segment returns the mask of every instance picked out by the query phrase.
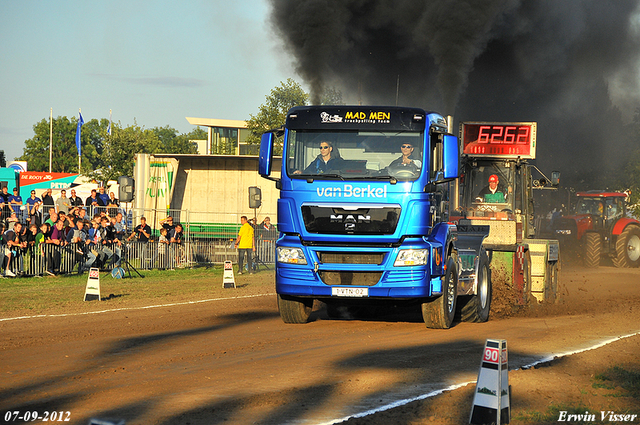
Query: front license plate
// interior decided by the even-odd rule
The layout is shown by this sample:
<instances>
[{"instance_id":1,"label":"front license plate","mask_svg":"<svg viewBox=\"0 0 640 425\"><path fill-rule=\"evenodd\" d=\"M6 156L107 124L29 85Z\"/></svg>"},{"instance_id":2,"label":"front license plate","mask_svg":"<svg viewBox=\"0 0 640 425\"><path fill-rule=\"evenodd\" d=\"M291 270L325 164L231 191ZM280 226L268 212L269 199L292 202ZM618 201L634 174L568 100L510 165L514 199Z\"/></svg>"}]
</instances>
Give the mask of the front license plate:
<instances>
[{"instance_id":1,"label":"front license plate","mask_svg":"<svg viewBox=\"0 0 640 425\"><path fill-rule=\"evenodd\" d=\"M345 297L368 297L368 288L362 288L356 287L358 288L344 287L332 287L332 296Z\"/></svg>"}]
</instances>

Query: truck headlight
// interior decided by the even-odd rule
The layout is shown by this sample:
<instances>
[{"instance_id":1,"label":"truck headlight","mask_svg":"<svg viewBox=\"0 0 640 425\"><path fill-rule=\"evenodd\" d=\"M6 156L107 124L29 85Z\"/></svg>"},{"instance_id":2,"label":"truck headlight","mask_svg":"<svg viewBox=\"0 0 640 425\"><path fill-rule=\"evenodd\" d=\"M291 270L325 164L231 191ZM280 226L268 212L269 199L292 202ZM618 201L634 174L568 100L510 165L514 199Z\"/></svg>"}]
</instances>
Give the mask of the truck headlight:
<instances>
[{"instance_id":1,"label":"truck headlight","mask_svg":"<svg viewBox=\"0 0 640 425\"><path fill-rule=\"evenodd\" d=\"M561 235L571 235L572 233L573 232L569 229L564 230L558 229L554 231L556 232L554 233Z\"/></svg>"},{"instance_id":2,"label":"truck headlight","mask_svg":"<svg viewBox=\"0 0 640 425\"><path fill-rule=\"evenodd\" d=\"M307 264L307 262L302 249L298 248L282 247L277 247L277 261L282 263L301 264Z\"/></svg>"},{"instance_id":3,"label":"truck headlight","mask_svg":"<svg viewBox=\"0 0 640 425\"><path fill-rule=\"evenodd\" d=\"M400 250L398 254L394 263L394 266L409 266L426 265L428 261L429 256L428 249L409 249L405 250Z\"/></svg>"}]
</instances>

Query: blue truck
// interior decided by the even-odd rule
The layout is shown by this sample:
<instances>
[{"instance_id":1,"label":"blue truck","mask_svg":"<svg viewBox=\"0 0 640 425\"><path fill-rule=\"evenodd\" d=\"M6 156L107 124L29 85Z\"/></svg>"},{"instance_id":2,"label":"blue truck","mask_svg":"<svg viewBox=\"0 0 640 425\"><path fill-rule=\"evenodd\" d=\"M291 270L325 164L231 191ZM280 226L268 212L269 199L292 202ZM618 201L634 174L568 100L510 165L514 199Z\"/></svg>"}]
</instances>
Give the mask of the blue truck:
<instances>
[{"instance_id":1,"label":"blue truck","mask_svg":"<svg viewBox=\"0 0 640 425\"><path fill-rule=\"evenodd\" d=\"M488 226L457 226L449 221L450 184L458 177L460 158L460 143L443 116L415 107L339 106L297 106L288 111L285 127L262 134L259 163L259 175L274 181L280 192L277 208L280 235L276 243L276 290L280 316L285 323L308 323L315 299L325 302L329 317L339 317L346 310L352 315L376 316L386 306L403 304L420 306L426 327L448 329L456 319L479 322L488 320L491 300L491 280L488 256L481 244L489 232ZM273 155L282 142L282 167L278 176L272 174Z\"/></svg>"}]
</instances>

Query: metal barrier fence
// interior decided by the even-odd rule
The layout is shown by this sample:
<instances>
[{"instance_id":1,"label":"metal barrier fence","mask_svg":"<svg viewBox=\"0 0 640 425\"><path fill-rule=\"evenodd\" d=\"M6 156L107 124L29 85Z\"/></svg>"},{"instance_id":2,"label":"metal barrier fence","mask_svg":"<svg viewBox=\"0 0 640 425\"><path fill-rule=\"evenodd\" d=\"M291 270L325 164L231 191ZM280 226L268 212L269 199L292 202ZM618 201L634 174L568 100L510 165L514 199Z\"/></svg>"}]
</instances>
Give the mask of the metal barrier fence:
<instances>
[{"instance_id":1,"label":"metal barrier fence","mask_svg":"<svg viewBox=\"0 0 640 425\"><path fill-rule=\"evenodd\" d=\"M48 273L60 274L78 273L92 266L108 270L127 261L134 267L144 270L153 269L172 269L199 265L216 264L232 261L235 265L238 260L238 253L234 246L240 225L239 220L240 214L195 213L184 210L128 210L125 215L126 237L131 237L142 216L151 228L151 237L149 241L140 241L134 235L131 241L100 246L81 244L69 244L62 246L51 244L42 244L24 249L8 250L6 245L0 245L0 269L8 268L10 275L42 276ZM260 226L255 226L255 244L254 267L271 267L275 260L275 241L279 235L276 229L267 230ZM158 242L160 231L165 220L169 216L173 217L174 225L179 223L183 228L183 236L180 243L163 244ZM11 258L7 265L7 257Z\"/></svg>"}]
</instances>

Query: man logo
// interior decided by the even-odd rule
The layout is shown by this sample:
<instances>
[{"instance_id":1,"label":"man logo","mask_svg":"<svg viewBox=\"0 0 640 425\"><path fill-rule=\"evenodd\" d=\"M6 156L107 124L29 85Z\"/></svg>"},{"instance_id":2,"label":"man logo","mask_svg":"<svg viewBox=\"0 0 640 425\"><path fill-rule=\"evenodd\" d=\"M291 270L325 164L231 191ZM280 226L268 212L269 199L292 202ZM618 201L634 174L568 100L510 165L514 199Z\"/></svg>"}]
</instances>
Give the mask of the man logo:
<instances>
[{"instance_id":1,"label":"man logo","mask_svg":"<svg viewBox=\"0 0 640 425\"><path fill-rule=\"evenodd\" d=\"M341 214L336 215L332 214L330 218L332 223L336 223L343 222L344 224L345 231L355 231L357 223L368 223L372 220L370 215L366 215L359 214L357 217L351 214L347 215L346 217Z\"/></svg>"}]
</instances>

